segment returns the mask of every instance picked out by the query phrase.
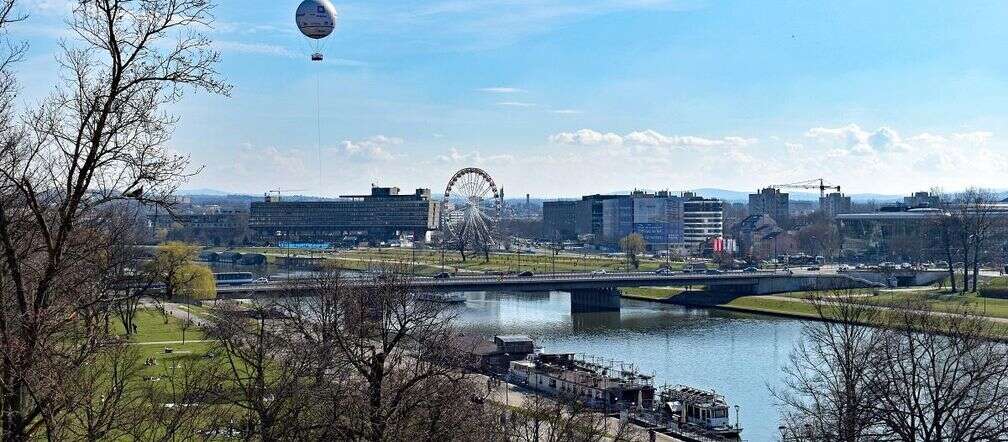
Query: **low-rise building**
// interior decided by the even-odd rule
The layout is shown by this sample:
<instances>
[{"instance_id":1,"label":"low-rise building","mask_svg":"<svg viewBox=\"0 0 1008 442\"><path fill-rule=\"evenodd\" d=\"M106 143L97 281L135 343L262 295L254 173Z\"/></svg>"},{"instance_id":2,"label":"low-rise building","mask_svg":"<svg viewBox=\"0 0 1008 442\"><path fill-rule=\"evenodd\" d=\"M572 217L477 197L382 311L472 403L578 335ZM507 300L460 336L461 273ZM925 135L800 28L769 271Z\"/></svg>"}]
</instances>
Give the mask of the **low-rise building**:
<instances>
[{"instance_id":1,"label":"low-rise building","mask_svg":"<svg viewBox=\"0 0 1008 442\"><path fill-rule=\"evenodd\" d=\"M428 232L435 230L439 227L439 204L431 198L430 189L418 189L412 194L400 194L397 187L372 187L370 195L345 195L336 200L322 201L285 201L267 196L264 201L251 203L249 227L257 242L277 244L282 241L293 242L318 242L331 243L373 241L382 241L405 237L417 242L425 240Z\"/></svg>"}]
</instances>

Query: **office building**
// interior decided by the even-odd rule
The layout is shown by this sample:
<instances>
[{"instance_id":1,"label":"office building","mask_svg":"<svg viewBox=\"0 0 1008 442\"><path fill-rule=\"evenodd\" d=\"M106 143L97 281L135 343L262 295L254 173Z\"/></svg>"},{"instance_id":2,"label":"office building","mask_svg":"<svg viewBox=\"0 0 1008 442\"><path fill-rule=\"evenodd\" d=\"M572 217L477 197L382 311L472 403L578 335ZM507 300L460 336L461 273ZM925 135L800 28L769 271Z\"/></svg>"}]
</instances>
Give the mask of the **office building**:
<instances>
[{"instance_id":1,"label":"office building","mask_svg":"<svg viewBox=\"0 0 1008 442\"><path fill-rule=\"evenodd\" d=\"M941 247L938 224L940 217L945 216L940 209L925 207L909 208L902 205L881 208L877 212L840 214L835 219L841 239L841 254L849 258L877 261L887 260L892 261L919 262L931 260L945 260L944 251ZM994 221L995 230L994 237L1008 235L1008 203L1001 202L990 205L988 214ZM962 210L962 208L953 206L952 210ZM1004 253L1000 259L1008 258Z\"/></svg>"},{"instance_id":2,"label":"office building","mask_svg":"<svg viewBox=\"0 0 1008 442\"><path fill-rule=\"evenodd\" d=\"M251 203L249 219L249 227L256 242L275 244L282 241L301 242L341 243L374 242L406 237L418 241L425 240L428 232L437 229L439 225L439 204L431 198L430 189L418 189L412 194L400 194L397 187L372 187L370 195L348 195L332 201L285 201L267 196L264 201Z\"/></svg>"},{"instance_id":3,"label":"office building","mask_svg":"<svg viewBox=\"0 0 1008 442\"><path fill-rule=\"evenodd\" d=\"M626 198L626 195L604 195L597 194L584 196L576 205L575 224L576 235L592 235L597 238L603 237L603 207L604 201L613 199Z\"/></svg>"},{"instance_id":4,"label":"office building","mask_svg":"<svg viewBox=\"0 0 1008 442\"><path fill-rule=\"evenodd\" d=\"M683 237L686 248L690 251L695 251L709 239L723 236L723 200L703 198L687 191L683 195Z\"/></svg>"},{"instance_id":5,"label":"office building","mask_svg":"<svg viewBox=\"0 0 1008 442\"><path fill-rule=\"evenodd\" d=\"M543 204L543 217L542 238L548 240L564 240L575 239L577 235L575 228L575 223L576 209L579 201L545 201Z\"/></svg>"},{"instance_id":6,"label":"office building","mask_svg":"<svg viewBox=\"0 0 1008 442\"><path fill-rule=\"evenodd\" d=\"M820 209L829 217L834 217L837 215L851 212L851 198L839 192L834 192L819 198Z\"/></svg>"},{"instance_id":7,"label":"office building","mask_svg":"<svg viewBox=\"0 0 1008 442\"><path fill-rule=\"evenodd\" d=\"M748 211L750 215L767 215L774 219L777 224L786 227L790 224L789 194L772 187L767 187L754 194L749 195Z\"/></svg>"},{"instance_id":8,"label":"office building","mask_svg":"<svg viewBox=\"0 0 1008 442\"><path fill-rule=\"evenodd\" d=\"M683 230L683 201L681 197L671 195L666 191L661 191L654 194L633 193L633 220L632 231L641 235L650 250L657 251L680 247L684 244Z\"/></svg>"}]
</instances>

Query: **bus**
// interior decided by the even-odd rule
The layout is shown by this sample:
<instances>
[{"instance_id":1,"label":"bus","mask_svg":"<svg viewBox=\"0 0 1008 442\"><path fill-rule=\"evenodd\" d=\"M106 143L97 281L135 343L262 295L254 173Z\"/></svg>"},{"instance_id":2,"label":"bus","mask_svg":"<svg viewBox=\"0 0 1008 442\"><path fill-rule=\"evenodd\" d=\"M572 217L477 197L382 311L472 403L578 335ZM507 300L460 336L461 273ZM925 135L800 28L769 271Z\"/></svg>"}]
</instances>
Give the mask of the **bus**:
<instances>
[{"instance_id":1,"label":"bus","mask_svg":"<svg viewBox=\"0 0 1008 442\"><path fill-rule=\"evenodd\" d=\"M252 283L255 278L254 274L250 272L222 272L222 273L213 273L217 285L240 285Z\"/></svg>"}]
</instances>

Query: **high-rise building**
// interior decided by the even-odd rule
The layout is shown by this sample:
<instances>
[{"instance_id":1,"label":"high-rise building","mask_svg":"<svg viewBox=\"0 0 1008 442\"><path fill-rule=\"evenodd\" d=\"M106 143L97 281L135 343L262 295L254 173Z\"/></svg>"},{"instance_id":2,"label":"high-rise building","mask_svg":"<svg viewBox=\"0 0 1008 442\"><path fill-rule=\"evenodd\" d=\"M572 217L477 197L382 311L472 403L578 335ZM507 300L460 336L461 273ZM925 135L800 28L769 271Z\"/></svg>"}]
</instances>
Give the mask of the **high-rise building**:
<instances>
[{"instance_id":1,"label":"high-rise building","mask_svg":"<svg viewBox=\"0 0 1008 442\"><path fill-rule=\"evenodd\" d=\"M723 236L723 200L703 198L687 191L683 195L683 235L686 248L691 251L697 250L699 246L709 239Z\"/></svg>"},{"instance_id":2,"label":"high-rise building","mask_svg":"<svg viewBox=\"0 0 1008 442\"><path fill-rule=\"evenodd\" d=\"M749 195L748 211L750 215L768 215L781 226L786 226L790 224L789 194L772 187L767 187L754 194Z\"/></svg>"},{"instance_id":3,"label":"high-rise building","mask_svg":"<svg viewBox=\"0 0 1008 442\"><path fill-rule=\"evenodd\" d=\"M626 195L604 195L597 194L591 195L583 196L581 201L576 205L575 226L575 230L578 235L593 235L598 238L603 238L603 203L607 200L622 198L626 198Z\"/></svg>"},{"instance_id":4,"label":"high-rise building","mask_svg":"<svg viewBox=\"0 0 1008 442\"><path fill-rule=\"evenodd\" d=\"M670 195L666 190L651 194L636 192L631 195L633 203L633 210L632 231L641 235L649 250L665 250L683 245L683 211L682 197Z\"/></svg>"},{"instance_id":5,"label":"high-rise building","mask_svg":"<svg viewBox=\"0 0 1008 442\"><path fill-rule=\"evenodd\" d=\"M579 201L545 201L543 204L543 223L542 238L549 240L564 240L576 238L577 234L575 229L576 213L576 208Z\"/></svg>"},{"instance_id":6,"label":"high-rise building","mask_svg":"<svg viewBox=\"0 0 1008 442\"><path fill-rule=\"evenodd\" d=\"M603 201L602 233L604 239L610 243L614 243L632 233L633 233L633 199L629 196L625 195L620 198L616 198L608 199Z\"/></svg>"},{"instance_id":7,"label":"high-rise building","mask_svg":"<svg viewBox=\"0 0 1008 442\"><path fill-rule=\"evenodd\" d=\"M278 198L267 198L263 201L250 204L249 227L256 241L266 243L275 243L281 241L306 241L336 243L350 241L383 240L406 236L410 236L415 240L424 240L427 232L439 228L439 204L431 198L430 189L417 189L415 193L400 195L397 187L372 187L370 195L347 195L331 201L282 201Z\"/></svg>"},{"instance_id":8,"label":"high-rise building","mask_svg":"<svg viewBox=\"0 0 1008 442\"><path fill-rule=\"evenodd\" d=\"M829 217L834 217L837 215L851 212L851 198L839 192L834 192L819 198L820 209Z\"/></svg>"}]
</instances>

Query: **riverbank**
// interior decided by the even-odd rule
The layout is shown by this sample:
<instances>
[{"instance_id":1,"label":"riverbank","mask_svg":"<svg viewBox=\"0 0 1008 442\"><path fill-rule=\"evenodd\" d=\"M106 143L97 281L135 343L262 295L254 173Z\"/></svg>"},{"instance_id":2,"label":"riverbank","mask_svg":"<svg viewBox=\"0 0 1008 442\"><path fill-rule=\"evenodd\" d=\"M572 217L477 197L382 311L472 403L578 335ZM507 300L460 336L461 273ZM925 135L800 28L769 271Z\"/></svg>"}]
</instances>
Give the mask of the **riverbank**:
<instances>
[{"instance_id":1,"label":"riverbank","mask_svg":"<svg viewBox=\"0 0 1008 442\"><path fill-rule=\"evenodd\" d=\"M822 293L800 292L771 295L744 295L717 293L695 290L687 291L680 288L662 288L652 287L624 289L623 298L701 308L711 308L744 313L751 313L807 320L831 320L822 315L811 302L812 297L822 295ZM919 289L872 290L866 289L859 292L864 302L881 309L892 309L904 305L909 301L922 302L939 314L957 314L966 308L978 316L993 323L991 339L1008 340L1008 300L969 295L950 294L934 289L923 288ZM884 323L866 323L865 325L880 326Z\"/></svg>"}]
</instances>

